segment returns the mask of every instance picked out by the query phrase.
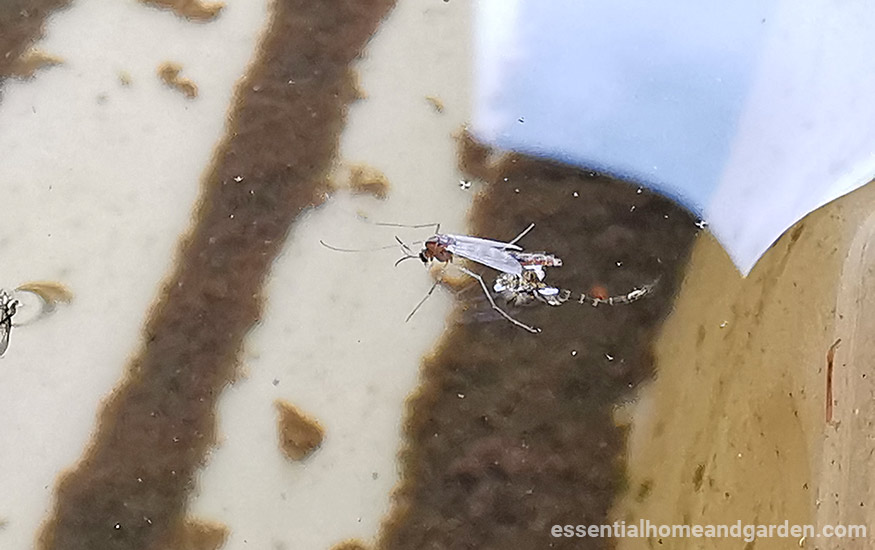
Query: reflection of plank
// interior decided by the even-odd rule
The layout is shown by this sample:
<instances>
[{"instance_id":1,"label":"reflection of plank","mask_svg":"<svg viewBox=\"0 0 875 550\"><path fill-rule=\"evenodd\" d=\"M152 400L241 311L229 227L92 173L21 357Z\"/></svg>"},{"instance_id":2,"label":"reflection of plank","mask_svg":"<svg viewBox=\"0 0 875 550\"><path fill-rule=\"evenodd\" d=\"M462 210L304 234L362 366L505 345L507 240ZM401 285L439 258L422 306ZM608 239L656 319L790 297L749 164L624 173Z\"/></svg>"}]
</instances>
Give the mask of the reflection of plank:
<instances>
[{"instance_id":1,"label":"reflection of plank","mask_svg":"<svg viewBox=\"0 0 875 550\"><path fill-rule=\"evenodd\" d=\"M362 2L295 0L275 3L275 15L253 67L239 89L225 141L217 148L215 163L207 172L193 230L182 242L175 271L146 323L144 347L131 362L127 377L107 400L94 438L83 461L59 481L56 505L41 534L40 549L106 549L148 548L167 541L170 528L179 521L206 453L215 441L215 404L223 388L233 380L243 338L260 316L262 284L297 215L321 199L324 182L334 157L347 106L354 96L349 67L390 6L392 0L369 0Z\"/></svg>"},{"instance_id":2,"label":"reflection of plank","mask_svg":"<svg viewBox=\"0 0 875 550\"><path fill-rule=\"evenodd\" d=\"M831 424L825 429L816 506L817 529L830 525L866 525L870 529L875 523L875 486L870 475L875 459L875 440L871 437L875 426L875 410L871 407L875 393L875 376L871 371L873 352L871 336L875 330L875 308L873 304L875 281L871 275L875 265L875 249L870 245L875 239L875 215L860 226L849 248L840 279L835 311L835 343L828 350L827 372L835 361L835 371L826 373L833 383L826 388L827 421ZM829 550L871 548L872 532L868 538L819 538L816 543L820 549Z\"/></svg>"}]
</instances>

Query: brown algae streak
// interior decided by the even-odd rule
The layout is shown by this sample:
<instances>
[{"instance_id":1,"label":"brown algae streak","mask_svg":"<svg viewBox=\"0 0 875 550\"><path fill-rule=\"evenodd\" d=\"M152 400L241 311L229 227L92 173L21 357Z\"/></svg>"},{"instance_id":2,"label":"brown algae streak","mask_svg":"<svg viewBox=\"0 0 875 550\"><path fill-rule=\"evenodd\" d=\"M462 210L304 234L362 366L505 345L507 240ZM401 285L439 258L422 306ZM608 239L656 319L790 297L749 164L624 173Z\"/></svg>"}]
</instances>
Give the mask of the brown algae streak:
<instances>
[{"instance_id":1,"label":"brown algae streak","mask_svg":"<svg viewBox=\"0 0 875 550\"><path fill-rule=\"evenodd\" d=\"M81 462L59 480L53 513L44 525L38 545L40 549L91 550L153 549L162 547L183 524L187 498L195 483L195 476L216 436L215 406L222 389L234 378L242 338L259 317L263 281L293 221L302 210L319 202L354 90L349 67L391 6L392 0L278 0L258 58L238 90L224 143L220 144L204 180L193 231L183 240L174 272L146 323L144 345L129 366L127 376L105 403L94 438Z\"/></svg>"},{"instance_id":2,"label":"brown algae streak","mask_svg":"<svg viewBox=\"0 0 875 550\"><path fill-rule=\"evenodd\" d=\"M548 269L548 282L567 289L599 283L614 292L662 277L655 294L632 304L597 308L570 302L556 308L541 304L507 310L513 315L544 330L530 335L493 314L478 290L462 292L453 323L433 355L423 362L421 384L408 403L401 463L402 479L380 537L381 550L436 548L607 548L610 540L553 538L549 531L553 524L607 524L608 511L623 485L624 431L612 418L613 407L652 374L651 341L668 310L695 232L694 219L663 198L601 175L527 157L509 156L492 166L487 163L495 155L463 136L462 171L489 182L484 193L477 198L472 210L471 234L509 240L533 221L537 226L522 242L527 250L554 252L565 261L563 267Z\"/></svg>"}]
</instances>

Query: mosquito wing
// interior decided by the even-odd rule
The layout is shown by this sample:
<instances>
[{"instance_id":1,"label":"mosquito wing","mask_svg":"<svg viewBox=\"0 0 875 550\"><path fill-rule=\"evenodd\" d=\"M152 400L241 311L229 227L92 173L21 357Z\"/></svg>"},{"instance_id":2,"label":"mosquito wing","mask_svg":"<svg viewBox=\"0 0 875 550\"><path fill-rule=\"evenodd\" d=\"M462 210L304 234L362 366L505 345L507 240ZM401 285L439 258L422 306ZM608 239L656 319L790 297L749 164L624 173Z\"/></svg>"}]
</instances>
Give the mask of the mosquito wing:
<instances>
[{"instance_id":1,"label":"mosquito wing","mask_svg":"<svg viewBox=\"0 0 875 550\"><path fill-rule=\"evenodd\" d=\"M455 241L447 245L447 250L456 255L487 266L501 272L521 276L522 272L522 266L512 255L503 249L492 244L482 244L485 243L496 243L500 246L505 246L506 243L500 243L483 239L478 239L464 236L464 240L455 239Z\"/></svg>"},{"instance_id":2,"label":"mosquito wing","mask_svg":"<svg viewBox=\"0 0 875 550\"><path fill-rule=\"evenodd\" d=\"M517 245L504 242L481 238L461 235L447 235L451 240L457 243L467 243L472 245L496 248L503 250L513 250L520 251L523 249Z\"/></svg>"}]
</instances>

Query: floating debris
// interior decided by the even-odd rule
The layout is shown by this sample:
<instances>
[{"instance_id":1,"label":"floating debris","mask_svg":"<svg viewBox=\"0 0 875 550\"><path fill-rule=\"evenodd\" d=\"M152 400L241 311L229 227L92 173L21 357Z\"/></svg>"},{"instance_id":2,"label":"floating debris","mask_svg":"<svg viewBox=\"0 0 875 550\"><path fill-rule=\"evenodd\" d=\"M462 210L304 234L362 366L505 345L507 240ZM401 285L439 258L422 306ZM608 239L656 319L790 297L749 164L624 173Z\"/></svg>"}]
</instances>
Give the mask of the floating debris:
<instances>
[{"instance_id":1,"label":"floating debris","mask_svg":"<svg viewBox=\"0 0 875 550\"><path fill-rule=\"evenodd\" d=\"M139 0L142 4L172 11L178 16L183 17L191 21L204 22L211 21L216 18L224 7L224 3L204 3L199 0Z\"/></svg>"},{"instance_id":2,"label":"floating debris","mask_svg":"<svg viewBox=\"0 0 875 550\"><path fill-rule=\"evenodd\" d=\"M383 172L373 167L362 164L351 166L349 180L349 186L351 191L356 194L369 194L379 199L384 199L388 197L390 186L390 182Z\"/></svg>"},{"instance_id":3,"label":"floating debris","mask_svg":"<svg viewBox=\"0 0 875 550\"><path fill-rule=\"evenodd\" d=\"M828 349L826 357L827 362L826 379L826 412L825 410L826 421L829 425L833 420L833 379L834 359L836 350L841 342L841 339L837 339Z\"/></svg>"},{"instance_id":4,"label":"floating debris","mask_svg":"<svg viewBox=\"0 0 875 550\"><path fill-rule=\"evenodd\" d=\"M9 71L9 76L25 80L32 79L38 71L63 64L64 60L60 57L47 53L37 49L31 49L24 53L16 60L12 64Z\"/></svg>"},{"instance_id":5,"label":"floating debris","mask_svg":"<svg viewBox=\"0 0 875 550\"><path fill-rule=\"evenodd\" d=\"M130 87L133 81L130 74L125 71L118 72L118 77L120 84L124 87Z\"/></svg>"},{"instance_id":6,"label":"floating debris","mask_svg":"<svg viewBox=\"0 0 875 550\"><path fill-rule=\"evenodd\" d=\"M434 96L426 96L425 99L434 109L438 113L444 113L444 103L438 98Z\"/></svg>"},{"instance_id":7,"label":"floating debris","mask_svg":"<svg viewBox=\"0 0 875 550\"><path fill-rule=\"evenodd\" d=\"M31 293L39 297L43 301L42 314L52 313L60 303L69 304L73 298L73 294L66 286L61 283L53 281L35 281L21 285L15 289L18 292L26 292Z\"/></svg>"},{"instance_id":8,"label":"floating debris","mask_svg":"<svg viewBox=\"0 0 875 550\"><path fill-rule=\"evenodd\" d=\"M291 460L298 461L305 459L315 451L321 444L324 438L324 431L318 422L307 416L290 403L278 399L275 403L279 414L279 430L280 446L285 455Z\"/></svg>"},{"instance_id":9,"label":"floating debris","mask_svg":"<svg viewBox=\"0 0 875 550\"><path fill-rule=\"evenodd\" d=\"M189 79L178 76L182 69L181 65L171 62L166 62L158 67L157 73L159 77L169 87L178 91L185 95L189 99L195 99L198 95L198 89L196 84Z\"/></svg>"}]
</instances>

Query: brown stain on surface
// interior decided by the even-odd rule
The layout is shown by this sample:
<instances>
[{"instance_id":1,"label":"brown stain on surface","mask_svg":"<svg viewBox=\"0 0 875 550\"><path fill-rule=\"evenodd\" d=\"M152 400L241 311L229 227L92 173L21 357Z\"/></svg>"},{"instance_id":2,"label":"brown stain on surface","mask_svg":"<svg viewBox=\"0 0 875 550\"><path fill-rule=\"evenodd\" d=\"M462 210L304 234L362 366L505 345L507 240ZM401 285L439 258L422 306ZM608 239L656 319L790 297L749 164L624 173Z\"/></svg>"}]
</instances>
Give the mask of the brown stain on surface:
<instances>
[{"instance_id":1,"label":"brown stain on surface","mask_svg":"<svg viewBox=\"0 0 875 550\"><path fill-rule=\"evenodd\" d=\"M423 361L420 385L407 404L400 484L395 492L392 512L383 524L378 547L383 550L435 548L609 548L611 540L551 538L552 524L606 524L610 507L625 484L623 465L626 431L613 422L614 406L653 374L650 344L672 302L678 276L697 230L693 218L665 199L596 173L523 156L507 155L496 164L490 151L464 137L460 158L464 172L489 182L472 207L470 231L474 235L508 241L533 221L537 226L521 243L529 251L552 251L565 261L562 268L548 269L547 281L564 288L584 288L597 281L611 288L631 288L661 276L659 291L631 305L593 308L573 302L556 308L540 304L507 310L521 321L542 328L541 334L528 334L493 313L477 286L460 295L453 321L434 354ZM490 284L495 274L477 265Z\"/></svg>"},{"instance_id":2,"label":"brown stain on surface","mask_svg":"<svg viewBox=\"0 0 875 550\"><path fill-rule=\"evenodd\" d=\"M138 0L143 4L159 8L173 11L176 15L193 21L204 22L211 21L216 18L225 6L223 3L206 3L199 0Z\"/></svg>"},{"instance_id":3,"label":"brown stain on surface","mask_svg":"<svg viewBox=\"0 0 875 550\"><path fill-rule=\"evenodd\" d=\"M305 459L315 451L321 445L324 438L324 430L318 422L303 413L292 404L279 399L275 404L279 414L278 425L278 432L281 449L290 460L297 461Z\"/></svg>"},{"instance_id":4,"label":"brown stain on surface","mask_svg":"<svg viewBox=\"0 0 875 550\"><path fill-rule=\"evenodd\" d=\"M348 104L355 98L349 68L392 5L392 0L278 0L254 65L238 88L225 139L216 150L214 163L206 172L192 230L181 242L174 271L145 324L143 345L129 364L125 377L104 403L93 438L82 460L59 479L53 511L44 523L37 547L41 550L127 550L160 548L171 541L208 450L216 441L215 405L224 387L234 378L243 337L260 318L263 282L293 223L302 211L321 202L326 178L336 154Z\"/></svg>"},{"instance_id":5,"label":"brown stain on surface","mask_svg":"<svg viewBox=\"0 0 875 550\"><path fill-rule=\"evenodd\" d=\"M181 65L171 62L165 62L158 67L157 72L158 76L167 86L180 92L189 99L193 99L197 97L198 93L197 85L189 79L178 76L182 69Z\"/></svg>"}]
</instances>

